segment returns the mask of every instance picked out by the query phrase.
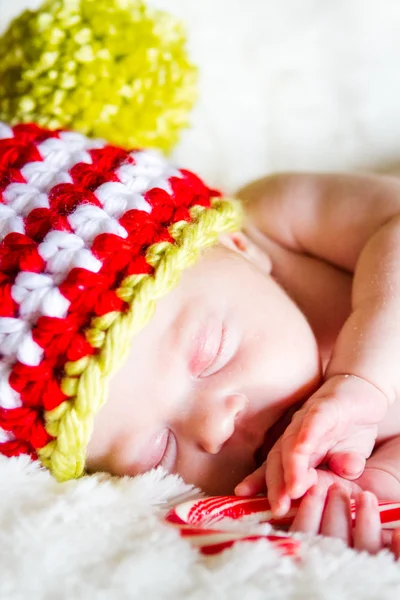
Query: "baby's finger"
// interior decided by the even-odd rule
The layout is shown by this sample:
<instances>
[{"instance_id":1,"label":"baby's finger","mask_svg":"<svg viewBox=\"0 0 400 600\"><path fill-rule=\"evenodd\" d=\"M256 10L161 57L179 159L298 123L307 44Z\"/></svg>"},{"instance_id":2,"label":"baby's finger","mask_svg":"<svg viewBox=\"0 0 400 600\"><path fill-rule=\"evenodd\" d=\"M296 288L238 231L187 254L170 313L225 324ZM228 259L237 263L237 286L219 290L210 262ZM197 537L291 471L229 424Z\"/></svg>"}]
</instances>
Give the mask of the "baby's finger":
<instances>
[{"instance_id":1,"label":"baby's finger","mask_svg":"<svg viewBox=\"0 0 400 600\"><path fill-rule=\"evenodd\" d=\"M236 495L241 496L245 496L256 495L266 490L266 465L264 462L259 468L249 475L241 482L236 486L234 491Z\"/></svg>"},{"instance_id":2,"label":"baby's finger","mask_svg":"<svg viewBox=\"0 0 400 600\"><path fill-rule=\"evenodd\" d=\"M377 499L375 495L367 491L359 493L356 503L356 519L354 531L354 548L358 550L363 550L373 554L377 553L382 547L382 529Z\"/></svg>"},{"instance_id":3,"label":"baby's finger","mask_svg":"<svg viewBox=\"0 0 400 600\"><path fill-rule=\"evenodd\" d=\"M351 480L359 478L362 474L365 468L366 460L360 453L354 452L343 452L345 451L332 454L329 459L328 464L329 468L340 477Z\"/></svg>"},{"instance_id":4,"label":"baby's finger","mask_svg":"<svg viewBox=\"0 0 400 600\"><path fill-rule=\"evenodd\" d=\"M322 517L325 505L327 493L327 489L322 486L315 485L308 490L301 502L297 511L296 515L290 528L290 531L295 532L306 532L312 534L318 534L320 529Z\"/></svg>"},{"instance_id":5,"label":"baby's finger","mask_svg":"<svg viewBox=\"0 0 400 600\"><path fill-rule=\"evenodd\" d=\"M284 433L282 437L281 445L282 449L282 463L286 488L289 495L292 499L296 499L302 497L310 487L316 483L316 478L314 469L310 469L310 454L297 450L297 433L294 426L290 425Z\"/></svg>"},{"instance_id":6,"label":"baby's finger","mask_svg":"<svg viewBox=\"0 0 400 600\"><path fill-rule=\"evenodd\" d=\"M268 498L272 511L275 517L282 517L289 511L291 503L289 497L286 492L282 462L281 444L279 439L278 441L271 450L268 455L266 465L266 479Z\"/></svg>"},{"instance_id":7,"label":"baby's finger","mask_svg":"<svg viewBox=\"0 0 400 600\"><path fill-rule=\"evenodd\" d=\"M321 534L326 536L333 537L340 539L348 545L351 543L351 532L352 520L351 515L350 500L348 492L341 486L334 484L329 488L321 525Z\"/></svg>"}]
</instances>

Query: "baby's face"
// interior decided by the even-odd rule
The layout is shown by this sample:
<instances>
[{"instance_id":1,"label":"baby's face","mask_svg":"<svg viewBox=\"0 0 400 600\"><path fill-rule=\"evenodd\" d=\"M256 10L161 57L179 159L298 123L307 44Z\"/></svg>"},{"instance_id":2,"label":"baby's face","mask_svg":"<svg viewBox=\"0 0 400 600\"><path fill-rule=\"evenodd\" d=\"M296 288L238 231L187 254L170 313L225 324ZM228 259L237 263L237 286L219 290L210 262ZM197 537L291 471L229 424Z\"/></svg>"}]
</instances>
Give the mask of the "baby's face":
<instances>
[{"instance_id":1,"label":"baby's face","mask_svg":"<svg viewBox=\"0 0 400 600\"><path fill-rule=\"evenodd\" d=\"M256 265L247 252L237 251L226 241L206 251L195 266L185 271L178 286L158 302L155 314L143 330L134 337L130 354L125 364L111 381L108 401L96 417L87 456L87 466L90 471L102 470L119 475L135 475L160 465L211 494L231 493L235 485L256 468L255 453L264 440L264 435L291 405L308 396L315 387L320 377L320 363L316 341L306 318L268 273L268 261L265 256L265 271L259 258Z\"/></svg>"}]
</instances>

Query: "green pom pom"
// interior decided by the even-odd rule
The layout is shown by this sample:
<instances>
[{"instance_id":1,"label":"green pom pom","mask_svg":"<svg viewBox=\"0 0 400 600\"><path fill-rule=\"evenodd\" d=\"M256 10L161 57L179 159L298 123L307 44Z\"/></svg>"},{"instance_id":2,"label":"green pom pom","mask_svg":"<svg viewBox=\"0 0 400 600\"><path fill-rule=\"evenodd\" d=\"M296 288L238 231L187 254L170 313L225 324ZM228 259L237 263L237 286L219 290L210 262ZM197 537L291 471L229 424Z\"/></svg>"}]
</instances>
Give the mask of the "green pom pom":
<instances>
[{"instance_id":1,"label":"green pom pom","mask_svg":"<svg viewBox=\"0 0 400 600\"><path fill-rule=\"evenodd\" d=\"M67 128L77 130L90 136L101 137L112 143L127 147L156 147L168 152L177 141L180 129L187 125L188 114L195 100L196 70L188 59L185 47L185 36L180 23L166 13L146 7L141 0L49 0L36 12L26 11L12 23L0 41L0 119L12 125L21 122L34 122L50 128Z\"/></svg>"}]
</instances>

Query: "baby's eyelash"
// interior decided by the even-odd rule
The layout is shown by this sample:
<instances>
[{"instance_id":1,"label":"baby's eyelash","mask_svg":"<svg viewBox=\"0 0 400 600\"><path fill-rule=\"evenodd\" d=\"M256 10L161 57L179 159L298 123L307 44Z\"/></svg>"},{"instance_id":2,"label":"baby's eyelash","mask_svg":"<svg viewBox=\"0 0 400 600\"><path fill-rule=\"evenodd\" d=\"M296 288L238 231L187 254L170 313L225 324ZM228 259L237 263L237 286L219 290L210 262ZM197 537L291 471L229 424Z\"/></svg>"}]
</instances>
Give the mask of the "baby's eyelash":
<instances>
[{"instance_id":1,"label":"baby's eyelash","mask_svg":"<svg viewBox=\"0 0 400 600\"><path fill-rule=\"evenodd\" d=\"M223 356L226 350L227 346L227 337L228 339L227 329L223 326L222 330L220 347L219 348L216 357Z\"/></svg>"}]
</instances>

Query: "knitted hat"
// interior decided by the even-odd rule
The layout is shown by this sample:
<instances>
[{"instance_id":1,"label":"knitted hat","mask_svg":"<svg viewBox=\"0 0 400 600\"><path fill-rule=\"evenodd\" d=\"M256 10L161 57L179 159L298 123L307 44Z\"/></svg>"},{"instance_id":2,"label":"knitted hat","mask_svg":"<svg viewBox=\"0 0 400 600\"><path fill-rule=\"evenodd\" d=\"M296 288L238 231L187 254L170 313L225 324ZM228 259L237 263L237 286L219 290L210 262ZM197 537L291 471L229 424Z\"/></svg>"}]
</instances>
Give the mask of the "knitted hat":
<instances>
[{"instance_id":1,"label":"knitted hat","mask_svg":"<svg viewBox=\"0 0 400 600\"><path fill-rule=\"evenodd\" d=\"M198 261L201 250L217 242L220 233L240 228L241 210L238 202L222 198L189 171L176 169L154 150L127 150L75 132L46 128L30 123L11 126L1 123L0 131L0 453L9 456L26 454L39 459L60 481L77 477L84 472L86 448L92 431L93 417L107 399L107 381L127 356L133 337L153 315L156 301L177 285L182 270Z\"/></svg>"}]
</instances>

